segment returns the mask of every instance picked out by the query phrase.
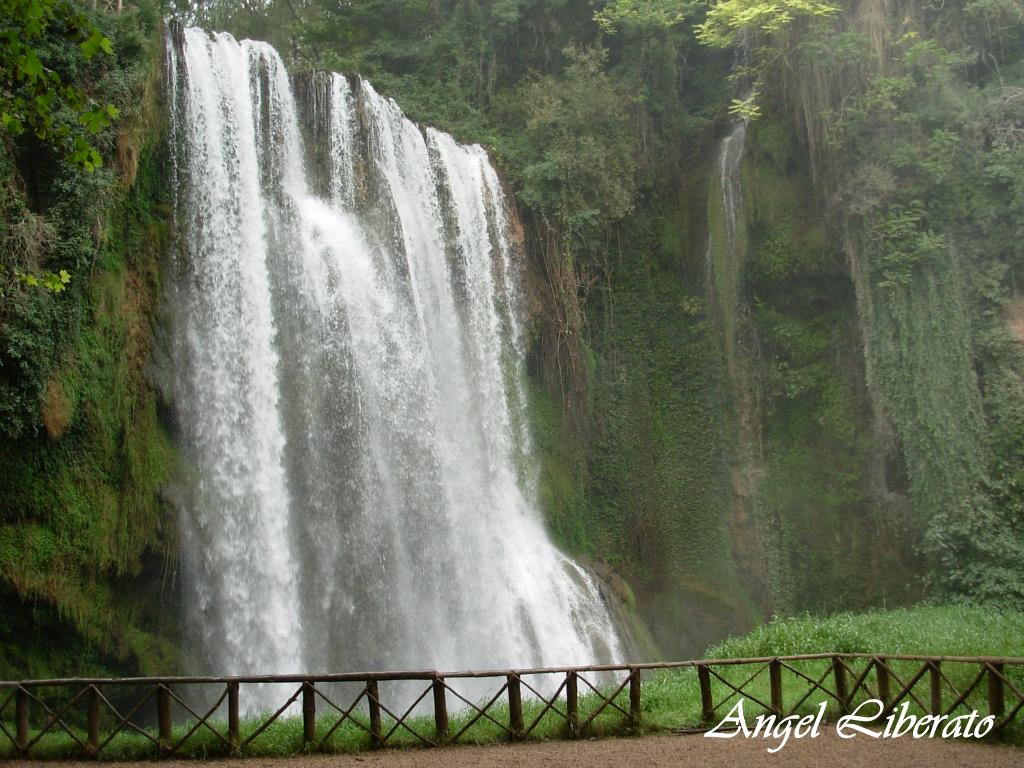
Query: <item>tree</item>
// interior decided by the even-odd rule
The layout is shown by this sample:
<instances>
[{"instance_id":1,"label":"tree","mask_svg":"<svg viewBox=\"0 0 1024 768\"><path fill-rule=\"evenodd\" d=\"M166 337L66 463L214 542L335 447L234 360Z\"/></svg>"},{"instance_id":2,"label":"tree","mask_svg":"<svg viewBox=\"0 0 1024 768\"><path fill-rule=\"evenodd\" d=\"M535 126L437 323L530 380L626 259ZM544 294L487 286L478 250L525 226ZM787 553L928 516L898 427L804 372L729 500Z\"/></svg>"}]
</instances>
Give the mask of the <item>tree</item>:
<instances>
[{"instance_id":1,"label":"tree","mask_svg":"<svg viewBox=\"0 0 1024 768\"><path fill-rule=\"evenodd\" d=\"M823 0L723 0L710 7L704 22L695 27L697 39L705 45L718 48L740 45L744 50L745 67L738 73L752 85L745 98L733 99L729 112L745 119L755 119L761 114L758 104L760 81L766 70L778 59L785 60L794 46L794 27L828 19L838 13L838 7Z\"/></svg>"},{"instance_id":2,"label":"tree","mask_svg":"<svg viewBox=\"0 0 1024 768\"><path fill-rule=\"evenodd\" d=\"M68 0L0 0L0 123L9 140L29 132L52 147L78 169L89 173L102 165L102 156L90 139L118 118L118 109L112 104L96 104L83 90L61 74L54 51L77 44L83 58L89 60L98 54L112 55L112 43L81 9ZM71 278L67 270L35 272L0 262L0 299L17 284L58 293L64 290Z\"/></svg>"},{"instance_id":3,"label":"tree","mask_svg":"<svg viewBox=\"0 0 1024 768\"><path fill-rule=\"evenodd\" d=\"M614 0L595 14L594 18L605 32L614 33L621 29L670 28L680 24L706 5L706 0Z\"/></svg>"},{"instance_id":4,"label":"tree","mask_svg":"<svg viewBox=\"0 0 1024 768\"><path fill-rule=\"evenodd\" d=\"M520 89L518 96L525 114L524 148L531 161L523 163L521 199L538 211L553 213L568 235L584 240L626 214L633 208L635 187L635 144L630 123L630 95L605 73L606 52L603 48L570 45L563 52L569 64L560 78L549 75L535 78Z\"/></svg>"},{"instance_id":5,"label":"tree","mask_svg":"<svg viewBox=\"0 0 1024 768\"><path fill-rule=\"evenodd\" d=\"M99 54L112 55L111 42L83 11L68 0L0 0L0 93L0 124L10 137L29 131L65 154L72 164L88 172L102 165L102 157L89 138L107 127L119 116L114 104L95 104L82 89L73 85L47 60L42 45L52 38L62 38L78 43L82 54L88 60ZM77 117L78 127L55 118L61 109L68 109Z\"/></svg>"},{"instance_id":6,"label":"tree","mask_svg":"<svg viewBox=\"0 0 1024 768\"><path fill-rule=\"evenodd\" d=\"M711 7L704 22L697 27L697 37L704 44L716 47L725 47L741 41L747 36L760 35L775 39L780 38L796 21L826 18L838 12L838 7L822 0L722 0Z\"/></svg>"}]
</instances>

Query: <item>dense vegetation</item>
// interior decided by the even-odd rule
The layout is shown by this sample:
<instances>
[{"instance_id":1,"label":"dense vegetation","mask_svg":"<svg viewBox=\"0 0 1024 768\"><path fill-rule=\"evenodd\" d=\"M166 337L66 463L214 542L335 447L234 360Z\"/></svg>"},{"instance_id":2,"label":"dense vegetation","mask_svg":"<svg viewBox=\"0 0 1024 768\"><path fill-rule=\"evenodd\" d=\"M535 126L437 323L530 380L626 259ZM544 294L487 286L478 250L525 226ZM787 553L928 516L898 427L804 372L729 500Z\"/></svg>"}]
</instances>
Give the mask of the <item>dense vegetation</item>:
<instances>
[{"instance_id":1,"label":"dense vegetation","mask_svg":"<svg viewBox=\"0 0 1024 768\"><path fill-rule=\"evenodd\" d=\"M52 86L48 113L5 134L0 160L0 277L0 517L0 677L117 669L164 669L175 663L174 620L151 598L159 592L164 552L173 557L173 521L165 519L158 493L169 473L173 452L145 372L151 356L159 283L158 265L166 233L158 109L160 46L155 9L93 16L74 6L43 4L55 18L32 41L32 51ZM92 50L75 30L81 24L94 31L111 53ZM100 104L109 120L90 124L89 104ZM64 23L73 10L75 27L70 34ZM48 287L47 276L63 276Z\"/></svg>"},{"instance_id":2,"label":"dense vegetation","mask_svg":"<svg viewBox=\"0 0 1024 768\"><path fill-rule=\"evenodd\" d=\"M42 671L16 635L28 622L45 632L70 626L101 663L169 664L153 637L174 638L143 609L174 557L173 524L158 496L174 458L148 377L165 221L157 96L160 11L273 43L294 69L320 67L360 73L414 118L488 147L516 195L530 254L532 406L540 460L540 496L556 539L609 577L637 607L664 655L691 654L774 613L817 612L911 603L924 597L1024 605L1024 298L1017 286L1024 272L1024 13L1016 0L834 0L721 0L416 0L269 0L263 3L216 1L85 15L111 40L113 53L83 49L81 34L51 25L34 42L41 64L80 94L54 107L54 123L82 126L106 163L88 173L63 144L31 130L6 134L1 161L0 329L0 599L17 607L0 624L0 660ZM707 247L724 216L715 163L718 141L740 117L750 119L744 156L740 254ZM79 104L121 119L89 134ZM63 292L51 292L15 275L56 276Z\"/></svg>"}]
</instances>

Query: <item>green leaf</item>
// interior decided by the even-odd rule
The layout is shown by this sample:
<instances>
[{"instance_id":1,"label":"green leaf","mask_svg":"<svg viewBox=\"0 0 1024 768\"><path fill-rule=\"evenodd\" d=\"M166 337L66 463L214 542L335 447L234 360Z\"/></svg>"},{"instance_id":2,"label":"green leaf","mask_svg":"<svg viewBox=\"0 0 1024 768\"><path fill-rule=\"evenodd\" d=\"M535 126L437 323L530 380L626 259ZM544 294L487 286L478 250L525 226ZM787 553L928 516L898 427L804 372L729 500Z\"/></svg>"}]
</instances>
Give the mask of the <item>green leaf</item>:
<instances>
[{"instance_id":1,"label":"green leaf","mask_svg":"<svg viewBox=\"0 0 1024 768\"><path fill-rule=\"evenodd\" d=\"M757 102L759 95L756 91L745 99L733 99L731 103L728 111L730 115L736 116L746 121L752 121L758 119L761 114L760 107Z\"/></svg>"},{"instance_id":2,"label":"green leaf","mask_svg":"<svg viewBox=\"0 0 1024 768\"><path fill-rule=\"evenodd\" d=\"M71 163L84 171L91 172L102 166L102 158L98 151L81 136L74 137L74 148L69 158Z\"/></svg>"},{"instance_id":3,"label":"green leaf","mask_svg":"<svg viewBox=\"0 0 1024 768\"><path fill-rule=\"evenodd\" d=\"M86 127L89 132L95 135L100 131L110 125L111 119L108 114L108 110L101 108L95 108L82 113L79 117L79 122Z\"/></svg>"},{"instance_id":4,"label":"green leaf","mask_svg":"<svg viewBox=\"0 0 1024 768\"><path fill-rule=\"evenodd\" d=\"M18 68L22 75L33 82L43 74L44 70L42 65L36 53L32 48L26 50L18 64Z\"/></svg>"},{"instance_id":5,"label":"green leaf","mask_svg":"<svg viewBox=\"0 0 1024 768\"><path fill-rule=\"evenodd\" d=\"M12 135L20 135L24 130L23 122L17 117L6 112L4 112L0 117L0 121L2 121L5 130Z\"/></svg>"},{"instance_id":6,"label":"green leaf","mask_svg":"<svg viewBox=\"0 0 1024 768\"><path fill-rule=\"evenodd\" d=\"M99 50L102 33L96 28L87 39L80 44L81 49L84 55L88 59L92 58Z\"/></svg>"},{"instance_id":7,"label":"green leaf","mask_svg":"<svg viewBox=\"0 0 1024 768\"><path fill-rule=\"evenodd\" d=\"M61 293L66 289L66 285L70 282L70 274L65 270L60 270L60 273L47 272L43 273L42 286L53 293Z\"/></svg>"},{"instance_id":8,"label":"green leaf","mask_svg":"<svg viewBox=\"0 0 1024 768\"><path fill-rule=\"evenodd\" d=\"M110 39L103 35L102 31L94 27L89 37L81 43L81 48L86 58L90 59L101 51L108 55L114 53Z\"/></svg>"}]
</instances>

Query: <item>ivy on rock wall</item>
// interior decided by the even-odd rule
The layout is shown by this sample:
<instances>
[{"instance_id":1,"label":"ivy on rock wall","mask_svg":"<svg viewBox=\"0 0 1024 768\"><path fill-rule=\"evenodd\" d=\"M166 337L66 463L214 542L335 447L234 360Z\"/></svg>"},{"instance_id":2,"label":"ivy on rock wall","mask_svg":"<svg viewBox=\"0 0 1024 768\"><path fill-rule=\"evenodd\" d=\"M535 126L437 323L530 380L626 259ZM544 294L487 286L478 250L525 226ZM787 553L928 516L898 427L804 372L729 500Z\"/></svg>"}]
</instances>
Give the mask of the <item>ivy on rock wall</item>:
<instances>
[{"instance_id":1,"label":"ivy on rock wall","mask_svg":"<svg viewBox=\"0 0 1024 768\"><path fill-rule=\"evenodd\" d=\"M844 245L856 291L867 379L877 420L876 449L890 453L888 489L908 496L921 534L919 550L926 560L926 582L930 593L1021 602L1024 597L1024 519L1013 489L1024 432L1019 431L1020 389L1010 384L1022 376L1021 341L1008 317L1016 300L1021 268L1019 170L1024 159L1024 144L1020 141L1024 12L1014 3L957 3L919 8L908 2L887 7L864 2L851 4L829 28L820 26L799 45L790 72L765 70L778 95L800 106L797 121L816 165L818 188L828 201L835 235ZM792 85L815 82L813 90Z\"/></svg>"},{"instance_id":2,"label":"ivy on rock wall","mask_svg":"<svg viewBox=\"0 0 1024 768\"><path fill-rule=\"evenodd\" d=\"M864 383L864 358L858 333L855 291L840 244L828 237L826 223L810 179L809 169L784 113L763 116L748 132L743 179L745 220L749 231L744 277L750 316L747 348L753 350L760 407L761 479L756 500L760 507L773 610L784 612L805 609L827 612L911 601L919 595L920 563L913 550L919 538L903 497L884 491L884 463L877 460L870 399Z\"/></svg>"},{"instance_id":3,"label":"ivy on rock wall","mask_svg":"<svg viewBox=\"0 0 1024 768\"><path fill-rule=\"evenodd\" d=\"M664 651L674 655L697 652L713 637L746 627L758 616L734 564L729 532L729 475L723 393L727 388L725 367L714 344L702 300L679 279L678 253L658 240L652 221L637 220L628 231L629 248L612 272L613 290L588 305L596 362L592 379L593 425L589 438L589 507L587 515L602 552L623 552L625 571L637 579L651 605L646 615Z\"/></svg>"}]
</instances>

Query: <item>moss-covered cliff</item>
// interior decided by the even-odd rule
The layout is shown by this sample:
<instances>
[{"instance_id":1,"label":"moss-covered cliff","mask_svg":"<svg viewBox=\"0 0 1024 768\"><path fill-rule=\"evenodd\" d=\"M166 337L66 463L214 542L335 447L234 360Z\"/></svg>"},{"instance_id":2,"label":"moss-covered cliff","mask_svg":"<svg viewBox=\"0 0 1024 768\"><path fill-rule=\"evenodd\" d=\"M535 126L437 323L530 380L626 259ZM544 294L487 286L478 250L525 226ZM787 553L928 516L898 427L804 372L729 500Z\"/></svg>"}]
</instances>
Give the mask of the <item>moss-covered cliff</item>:
<instances>
[{"instance_id":1,"label":"moss-covered cliff","mask_svg":"<svg viewBox=\"0 0 1024 768\"><path fill-rule=\"evenodd\" d=\"M159 493L174 463L174 449L158 411L159 403L148 377L160 283L160 263L168 236L168 187L161 140L160 87L162 52L154 19L135 11L100 20L116 42L117 58L87 63L76 60L72 42L50 41L55 61L63 61L94 97L116 100L123 115L118 127L97 136L105 167L85 174L58 152L30 137L6 145L0 157L4 208L2 258L5 268L65 270L72 276L66 290L55 294L21 282L8 285L2 297L0 392L3 436L0 445L0 678L57 675L93 670L164 671L175 669L174 522L166 517Z\"/></svg>"}]
</instances>

